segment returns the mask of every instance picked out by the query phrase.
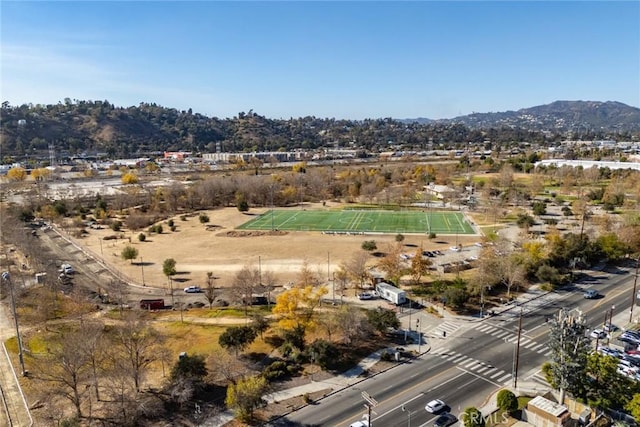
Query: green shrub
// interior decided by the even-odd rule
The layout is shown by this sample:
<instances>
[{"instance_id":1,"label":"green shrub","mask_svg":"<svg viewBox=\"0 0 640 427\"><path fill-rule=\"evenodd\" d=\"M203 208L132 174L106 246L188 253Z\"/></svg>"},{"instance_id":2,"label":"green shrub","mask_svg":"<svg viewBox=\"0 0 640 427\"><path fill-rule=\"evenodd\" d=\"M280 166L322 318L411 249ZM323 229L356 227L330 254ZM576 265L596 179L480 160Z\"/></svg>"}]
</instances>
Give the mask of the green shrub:
<instances>
[{"instance_id":1,"label":"green shrub","mask_svg":"<svg viewBox=\"0 0 640 427\"><path fill-rule=\"evenodd\" d=\"M144 242L146 239L146 235L144 233L140 233L138 236L138 240L141 242Z\"/></svg>"},{"instance_id":2,"label":"green shrub","mask_svg":"<svg viewBox=\"0 0 640 427\"><path fill-rule=\"evenodd\" d=\"M209 222L210 220L209 216L205 214L200 214L199 216L199 220L201 224L204 224Z\"/></svg>"},{"instance_id":3,"label":"green shrub","mask_svg":"<svg viewBox=\"0 0 640 427\"><path fill-rule=\"evenodd\" d=\"M514 413L518 408L518 402L517 398L513 392L507 389L503 389L498 392L497 397L497 404L498 408L510 414Z\"/></svg>"},{"instance_id":4,"label":"green shrub","mask_svg":"<svg viewBox=\"0 0 640 427\"><path fill-rule=\"evenodd\" d=\"M266 366L262 373L265 379L270 382L282 379L288 377L290 373L286 362L277 360L271 363L270 365Z\"/></svg>"},{"instance_id":5,"label":"green shrub","mask_svg":"<svg viewBox=\"0 0 640 427\"><path fill-rule=\"evenodd\" d=\"M369 241L364 241L361 246L363 250L370 251L376 250L377 249L377 245L375 241L376 240L367 240Z\"/></svg>"},{"instance_id":6,"label":"green shrub","mask_svg":"<svg viewBox=\"0 0 640 427\"><path fill-rule=\"evenodd\" d=\"M117 232L121 230L122 226L122 222L120 221L116 220L111 223L110 227L113 231Z\"/></svg>"},{"instance_id":7,"label":"green shrub","mask_svg":"<svg viewBox=\"0 0 640 427\"><path fill-rule=\"evenodd\" d=\"M169 227L173 227L174 225L174 221L173 219L169 219L167 223Z\"/></svg>"}]
</instances>

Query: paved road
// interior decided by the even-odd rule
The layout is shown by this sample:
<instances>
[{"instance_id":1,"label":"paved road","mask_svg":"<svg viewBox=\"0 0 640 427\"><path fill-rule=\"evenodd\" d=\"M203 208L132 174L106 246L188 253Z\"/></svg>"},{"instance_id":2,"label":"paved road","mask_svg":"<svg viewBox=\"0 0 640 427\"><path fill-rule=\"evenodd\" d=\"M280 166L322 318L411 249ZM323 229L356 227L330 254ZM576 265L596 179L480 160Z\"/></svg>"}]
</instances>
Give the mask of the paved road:
<instances>
[{"instance_id":1,"label":"paved road","mask_svg":"<svg viewBox=\"0 0 640 427\"><path fill-rule=\"evenodd\" d=\"M516 349L518 325L522 311L522 331L520 337L518 373L517 377L520 384L526 382L527 387L543 389L548 387L538 369L550 356L548 345L548 325L544 320L556 314L560 308L581 308L591 329L602 325L605 313L614 305L614 324L625 327L628 320L630 295L633 278L627 270L596 273L585 283L578 284L573 290L547 294L520 306L515 306L500 315L477 322L466 322L462 320L447 320L428 333L432 351L420 359L369 379L289 415L278 425L346 426L359 419L365 411L361 394L364 390L378 401L371 425L386 426L406 425L410 410L413 426L431 425L435 417L424 410L424 405L431 399L440 398L449 404L450 411L457 415L469 406L481 406L485 399L500 388L512 386L514 381L514 358ZM597 300L585 300L582 296L582 289L596 287L605 296ZM441 328L449 331L446 338L438 337L437 332Z\"/></svg>"}]
</instances>

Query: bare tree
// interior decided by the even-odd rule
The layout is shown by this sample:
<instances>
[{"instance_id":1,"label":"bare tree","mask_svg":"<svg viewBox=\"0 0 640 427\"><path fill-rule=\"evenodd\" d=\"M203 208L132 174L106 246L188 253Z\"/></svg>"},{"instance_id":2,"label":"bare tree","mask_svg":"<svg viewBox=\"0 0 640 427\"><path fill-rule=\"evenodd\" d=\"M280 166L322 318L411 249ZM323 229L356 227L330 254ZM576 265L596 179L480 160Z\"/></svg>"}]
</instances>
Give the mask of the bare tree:
<instances>
[{"instance_id":1,"label":"bare tree","mask_svg":"<svg viewBox=\"0 0 640 427\"><path fill-rule=\"evenodd\" d=\"M372 335L373 329L364 312L356 307L347 305L341 307L339 311L333 314L339 330L342 334L343 342L348 345L357 345Z\"/></svg>"},{"instance_id":2,"label":"bare tree","mask_svg":"<svg viewBox=\"0 0 640 427\"><path fill-rule=\"evenodd\" d=\"M220 383L229 383L234 381L248 371L247 367L240 360L221 348L219 348L212 351L207 360L207 365L209 368L209 377L212 381Z\"/></svg>"},{"instance_id":3,"label":"bare tree","mask_svg":"<svg viewBox=\"0 0 640 427\"><path fill-rule=\"evenodd\" d=\"M312 271L309 265L307 260L304 260L303 264L298 274L297 283L298 286L303 288L309 286L315 287L319 285L321 281L318 273Z\"/></svg>"},{"instance_id":4,"label":"bare tree","mask_svg":"<svg viewBox=\"0 0 640 427\"><path fill-rule=\"evenodd\" d=\"M341 264L340 269L348 273L348 275L357 285L357 289L362 289L365 281L368 277L367 270L368 253L362 250L356 252L346 264Z\"/></svg>"},{"instance_id":5,"label":"bare tree","mask_svg":"<svg viewBox=\"0 0 640 427\"><path fill-rule=\"evenodd\" d=\"M85 337L83 333L75 328L71 330L64 330L58 335L52 338L45 356L35 358L33 365L35 369L35 377L52 384L52 393L63 397L71 402L75 408L77 418L83 417L82 406L88 387L88 383L90 379L90 360L86 353L78 350L83 344Z\"/></svg>"},{"instance_id":6,"label":"bare tree","mask_svg":"<svg viewBox=\"0 0 640 427\"><path fill-rule=\"evenodd\" d=\"M85 336L85 340L80 343L77 351L84 353L89 363L97 400L100 401L100 389L98 380L102 364L106 357L106 351L108 347L108 343L105 337L103 324L96 322L92 322L82 321L79 332Z\"/></svg>"},{"instance_id":7,"label":"bare tree","mask_svg":"<svg viewBox=\"0 0 640 427\"><path fill-rule=\"evenodd\" d=\"M162 343L163 339L162 335L150 326L134 313L129 313L125 320L124 324L120 325L115 332L115 341L119 347L120 356L124 360L134 384L135 391L139 392L145 373L148 368L157 358L156 348Z\"/></svg>"},{"instance_id":8,"label":"bare tree","mask_svg":"<svg viewBox=\"0 0 640 427\"><path fill-rule=\"evenodd\" d=\"M213 272L207 272L206 275L207 276L206 281L206 286L204 289L204 295L207 300L209 304L209 308L212 309L212 305L218 295L214 286L214 282L217 278L213 276Z\"/></svg>"},{"instance_id":9,"label":"bare tree","mask_svg":"<svg viewBox=\"0 0 640 427\"><path fill-rule=\"evenodd\" d=\"M337 270L334 274L334 286L337 285L337 289L340 294L340 301L342 305L343 299L344 295L349 279L349 274L344 264L341 263Z\"/></svg>"},{"instance_id":10,"label":"bare tree","mask_svg":"<svg viewBox=\"0 0 640 427\"><path fill-rule=\"evenodd\" d=\"M252 304L253 295L258 287L260 279L260 274L259 269L245 265L234 277L232 292L235 301L240 303L244 306L245 316L246 318L248 315L248 305Z\"/></svg>"},{"instance_id":11,"label":"bare tree","mask_svg":"<svg viewBox=\"0 0 640 427\"><path fill-rule=\"evenodd\" d=\"M277 282L277 278L274 272L267 270L262 273L262 279L260 284L262 288L261 292L266 293L268 307L270 307L271 301L271 292L275 289Z\"/></svg>"}]
</instances>

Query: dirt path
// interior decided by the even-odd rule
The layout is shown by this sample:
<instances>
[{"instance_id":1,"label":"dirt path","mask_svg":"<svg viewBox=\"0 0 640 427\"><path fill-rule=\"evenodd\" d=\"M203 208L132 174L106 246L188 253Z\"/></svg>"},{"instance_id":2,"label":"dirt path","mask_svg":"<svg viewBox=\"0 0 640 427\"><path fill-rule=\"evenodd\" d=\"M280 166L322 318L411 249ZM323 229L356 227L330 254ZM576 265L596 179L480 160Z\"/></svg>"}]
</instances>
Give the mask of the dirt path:
<instances>
[{"instance_id":1,"label":"dirt path","mask_svg":"<svg viewBox=\"0 0 640 427\"><path fill-rule=\"evenodd\" d=\"M0 304L0 339L3 343L0 349L0 388L2 400L0 403L0 425L7 426L28 426L32 425L32 419L19 383L17 377L21 370L18 365L16 368L18 372L16 373L8 354L4 346L4 341L16 335L13 319L10 315L10 311L4 304Z\"/></svg>"}]
</instances>

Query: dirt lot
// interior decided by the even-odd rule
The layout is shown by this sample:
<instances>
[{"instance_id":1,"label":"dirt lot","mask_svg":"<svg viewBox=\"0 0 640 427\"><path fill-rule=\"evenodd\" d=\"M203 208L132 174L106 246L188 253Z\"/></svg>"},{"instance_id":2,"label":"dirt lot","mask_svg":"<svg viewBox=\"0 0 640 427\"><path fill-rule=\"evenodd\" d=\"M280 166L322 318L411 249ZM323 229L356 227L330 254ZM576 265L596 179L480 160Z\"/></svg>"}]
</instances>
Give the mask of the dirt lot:
<instances>
[{"instance_id":1,"label":"dirt lot","mask_svg":"<svg viewBox=\"0 0 640 427\"><path fill-rule=\"evenodd\" d=\"M117 233L108 228L90 229L88 235L76 241L123 273L131 281L142 285L142 275L147 286L168 287L168 282L162 271L163 261L168 258L176 259L178 273L174 279L174 287L204 284L209 271L218 277L215 286L226 286L232 283L234 275L245 265L256 268L260 265L262 272L271 271L276 275L279 285L294 281L304 262L324 280L329 272L335 271L341 262L349 259L360 247L364 240L376 240L379 250L384 250L385 243L395 243L395 235L324 235L318 232L290 232L286 233L252 232L246 235L233 229L265 211L253 208L248 214L240 213L235 207L203 212L211 218L208 224L201 224L197 215L189 216L184 222L179 215L173 218L177 230L172 233L164 223L164 231L161 235L148 233L145 243L138 240L139 232L124 231ZM423 244L424 249L445 249L455 243L455 236L439 236L432 242L425 235L406 235L404 242L407 246L407 252L415 251L417 245ZM121 249L130 244L139 250L139 257L132 263L121 258ZM458 236L458 243L465 244L477 241L477 237ZM116 240L102 240L106 236L115 235L124 237ZM306 205L305 209L322 209L322 205ZM371 266L376 263L372 257Z\"/></svg>"}]
</instances>

